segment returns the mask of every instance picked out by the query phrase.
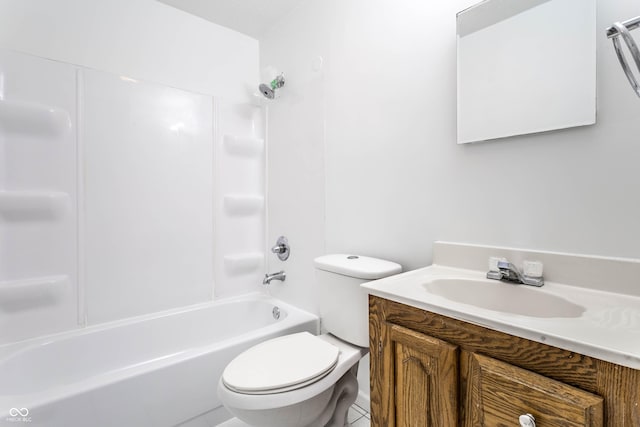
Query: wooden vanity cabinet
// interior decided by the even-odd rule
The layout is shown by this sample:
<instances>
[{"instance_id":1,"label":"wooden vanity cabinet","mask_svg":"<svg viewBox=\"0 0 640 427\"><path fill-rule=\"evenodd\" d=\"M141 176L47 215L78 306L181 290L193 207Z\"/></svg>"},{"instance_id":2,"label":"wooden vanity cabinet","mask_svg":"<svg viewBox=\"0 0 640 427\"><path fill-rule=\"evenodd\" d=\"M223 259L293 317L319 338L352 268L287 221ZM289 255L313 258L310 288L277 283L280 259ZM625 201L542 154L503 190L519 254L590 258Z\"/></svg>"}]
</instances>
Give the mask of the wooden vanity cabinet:
<instances>
[{"instance_id":1,"label":"wooden vanity cabinet","mask_svg":"<svg viewBox=\"0 0 640 427\"><path fill-rule=\"evenodd\" d=\"M632 369L503 333L380 298L370 296L371 392L371 426L376 427L519 427L518 416L530 413L536 418L536 427L640 427L640 371Z\"/></svg>"}]
</instances>

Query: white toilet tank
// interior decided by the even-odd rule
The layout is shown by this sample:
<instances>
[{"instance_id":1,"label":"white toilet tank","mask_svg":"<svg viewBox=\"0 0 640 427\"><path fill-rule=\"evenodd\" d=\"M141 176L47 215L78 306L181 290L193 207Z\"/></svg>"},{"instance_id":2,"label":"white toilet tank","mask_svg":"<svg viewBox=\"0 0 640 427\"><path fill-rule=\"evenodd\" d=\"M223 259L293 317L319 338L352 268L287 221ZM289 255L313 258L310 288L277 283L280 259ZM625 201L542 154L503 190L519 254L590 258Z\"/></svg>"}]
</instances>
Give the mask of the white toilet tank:
<instances>
[{"instance_id":1,"label":"white toilet tank","mask_svg":"<svg viewBox=\"0 0 640 427\"><path fill-rule=\"evenodd\" d=\"M319 257L314 260L316 271L316 287L319 300L320 315L323 329L341 339L361 347L369 347L368 320L368 293L359 286L363 283L400 273L403 269L399 264L384 260L369 257L341 254L333 254Z\"/></svg>"}]
</instances>

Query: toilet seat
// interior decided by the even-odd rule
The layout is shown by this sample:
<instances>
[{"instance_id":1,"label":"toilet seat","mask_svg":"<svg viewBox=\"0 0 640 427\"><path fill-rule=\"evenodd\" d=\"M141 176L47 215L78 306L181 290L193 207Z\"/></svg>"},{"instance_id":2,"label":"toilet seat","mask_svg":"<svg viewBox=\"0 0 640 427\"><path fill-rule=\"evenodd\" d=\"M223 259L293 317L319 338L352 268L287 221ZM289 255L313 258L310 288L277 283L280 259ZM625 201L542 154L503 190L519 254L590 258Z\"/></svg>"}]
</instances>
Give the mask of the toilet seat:
<instances>
[{"instance_id":1,"label":"toilet seat","mask_svg":"<svg viewBox=\"0 0 640 427\"><path fill-rule=\"evenodd\" d=\"M239 355L228 364L222 375L222 381L227 388L236 392L246 394L265 394L280 393L298 389L318 381L331 372L337 364L340 351L336 346L307 332L302 332L272 339L257 345Z\"/></svg>"}]
</instances>

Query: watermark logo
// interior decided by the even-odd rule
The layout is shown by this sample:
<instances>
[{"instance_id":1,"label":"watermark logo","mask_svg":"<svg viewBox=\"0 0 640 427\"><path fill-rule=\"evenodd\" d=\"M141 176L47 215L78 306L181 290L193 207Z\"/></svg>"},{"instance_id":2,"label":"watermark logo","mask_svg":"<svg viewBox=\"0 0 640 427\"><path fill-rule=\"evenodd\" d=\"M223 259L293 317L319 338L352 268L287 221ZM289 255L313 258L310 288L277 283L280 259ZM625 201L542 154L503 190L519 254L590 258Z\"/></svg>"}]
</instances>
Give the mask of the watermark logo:
<instances>
[{"instance_id":1,"label":"watermark logo","mask_svg":"<svg viewBox=\"0 0 640 427\"><path fill-rule=\"evenodd\" d=\"M9 414L10 416L6 418L6 421L11 422L20 422L29 423L33 421L29 416L29 412L28 408L16 408L14 407L10 409Z\"/></svg>"}]
</instances>

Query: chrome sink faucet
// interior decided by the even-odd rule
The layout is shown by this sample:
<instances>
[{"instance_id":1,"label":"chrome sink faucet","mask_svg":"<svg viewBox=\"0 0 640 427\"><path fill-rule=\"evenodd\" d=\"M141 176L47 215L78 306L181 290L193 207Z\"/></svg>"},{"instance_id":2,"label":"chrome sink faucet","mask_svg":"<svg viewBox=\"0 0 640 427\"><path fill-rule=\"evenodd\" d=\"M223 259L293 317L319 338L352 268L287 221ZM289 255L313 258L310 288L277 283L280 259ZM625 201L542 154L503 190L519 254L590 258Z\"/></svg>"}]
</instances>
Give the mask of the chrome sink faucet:
<instances>
[{"instance_id":1,"label":"chrome sink faucet","mask_svg":"<svg viewBox=\"0 0 640 427\"><path fill-rule=\"evenodd\" d=\"M269 285L272 280L277 280L282 281L284 282L286 278L286 274L284 271L280 271L275 273L269 274L265 274L265 276L263 280L263 285Z\"/></svg>"},{"instance_id":2,"label":"chrome sink faucet","mask_svg":"<svg viewBox=\"0 0 640 427\"><path fill-rule=\"evenodd\" d=\"M536 277L528 275L522 274L519 271L513 264L505 260L499 260L497 264L498 271L489 271L486 276L489 279L499 280L515 284L522 284L532 286L540 287L544 285L544 280L542 276Z\"/></svg>"}]
</instances>

